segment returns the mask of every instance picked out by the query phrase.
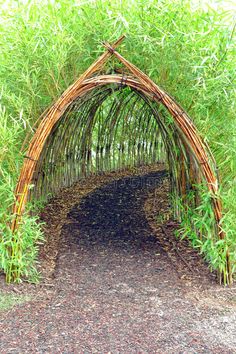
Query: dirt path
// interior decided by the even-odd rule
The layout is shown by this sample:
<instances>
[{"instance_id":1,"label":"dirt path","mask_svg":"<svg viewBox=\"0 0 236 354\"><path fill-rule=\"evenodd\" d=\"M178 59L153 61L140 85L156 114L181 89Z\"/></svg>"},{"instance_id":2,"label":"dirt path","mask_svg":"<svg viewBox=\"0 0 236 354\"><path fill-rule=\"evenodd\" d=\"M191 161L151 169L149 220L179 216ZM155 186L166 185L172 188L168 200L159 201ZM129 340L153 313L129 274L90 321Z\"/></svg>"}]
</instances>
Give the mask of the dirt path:
<instances>
[{"instance_id":1,"label":"dirt path","mask_svg":"<svg viewBox=\"0 0 236 354\"><path fill-rule=\"evenodd\" d=\"M183 280L169 256L165 246L157 237L147 221L144 209L145 200L162 182L166 172L160 171L141 177L129 177L106 184L83 198L80 204L73 207L70 211L62 231L61 247L54 280L43 286L44 294L32 301L16 307L9 311L1 313L0 353L71 353L181 353L236 353L236 303L234 297L229 301L217 295L222 293L223 289L214 283L214 279L209 276L209 286L199 283L199 287Z\"/></svg>"}]
</instances>

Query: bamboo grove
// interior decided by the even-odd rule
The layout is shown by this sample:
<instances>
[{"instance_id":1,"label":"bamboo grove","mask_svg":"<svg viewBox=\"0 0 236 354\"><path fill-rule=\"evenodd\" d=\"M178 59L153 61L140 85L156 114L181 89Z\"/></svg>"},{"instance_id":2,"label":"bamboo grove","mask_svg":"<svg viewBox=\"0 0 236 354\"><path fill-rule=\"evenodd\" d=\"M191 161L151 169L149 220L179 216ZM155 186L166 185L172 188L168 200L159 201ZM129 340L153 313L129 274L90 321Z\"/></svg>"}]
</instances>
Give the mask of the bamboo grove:
<instances>
[{"instance_id":1,"label":"bamboo grove","mask_svg":"<svg viewBox=\"0 0 236 354\"><path fill-rule=\"evenodd\" d=\"M38 126L27 151L16 190L16 201L13 212L12 233L17 230L29 196L30 186L34 187L31 192L34 198L40 198L43 193L52 195L64 186L70 186L79 178L92 173L132 166L152 163L163 160L165 155L169 166L172 200L176 201L180 199L184 203L188 202L186 196L190 190L194 192L194 197L191 201L191 207L197 208L201 202L197 186L203 184L210 194L210 202L214 217L214 221L211 232L216 242L225 238L220 226L221 218L221 203L218 197L218 182L215 163L214 159L207 145L203 143L196 129L185 111L166 93L162 90L143 73L119 54L115 49L124 38L123 36L112 46L105 42L106 51L76 82L65 91L62 95L46 112ZM103 74L103 68L110 56L115 56L124 66L120 74L115 73L116 69L108 75ZM231 282L230 260L227 252L223 271L226 281ZM175 214L181 221L183 210L174 201ZM17 269L11 269L13 279L17 277Z\"/></svg>"}]
</instances>

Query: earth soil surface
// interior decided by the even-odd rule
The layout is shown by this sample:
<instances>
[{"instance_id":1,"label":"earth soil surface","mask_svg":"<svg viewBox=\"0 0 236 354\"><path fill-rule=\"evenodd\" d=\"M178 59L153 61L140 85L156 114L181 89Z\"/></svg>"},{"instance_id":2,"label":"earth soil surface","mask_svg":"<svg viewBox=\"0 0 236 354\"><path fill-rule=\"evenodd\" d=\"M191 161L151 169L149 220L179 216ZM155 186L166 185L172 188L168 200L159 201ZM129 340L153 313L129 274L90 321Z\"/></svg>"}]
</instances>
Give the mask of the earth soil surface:
<instances>
[{"instance_id":1,"label":"earth soil surface","mask_svg":"<svg viewBox=\"0 0 236 354\"><path fill-rule=\"evenodd\" d=\"M42 219L46 221L45 232L48 241L40 250L41 270L44 278L38 286L25 283L18 285L6 285L1 277L1 294L28 294L28 300L9 309L0 312L0 353L63 353L67 354L88 353L236 353L236 293L234 288L225 288L217 284L215 273L210 273L207 266L199 255L191 248L186 240L179 242L175 235L178 223L172 219L169 207L167 174L163 168L158 168L138 170L128 175L124 173L108 173L103 176L94 176L62 192L47 205L42 214Z\"/></svg>"}]
</instances>

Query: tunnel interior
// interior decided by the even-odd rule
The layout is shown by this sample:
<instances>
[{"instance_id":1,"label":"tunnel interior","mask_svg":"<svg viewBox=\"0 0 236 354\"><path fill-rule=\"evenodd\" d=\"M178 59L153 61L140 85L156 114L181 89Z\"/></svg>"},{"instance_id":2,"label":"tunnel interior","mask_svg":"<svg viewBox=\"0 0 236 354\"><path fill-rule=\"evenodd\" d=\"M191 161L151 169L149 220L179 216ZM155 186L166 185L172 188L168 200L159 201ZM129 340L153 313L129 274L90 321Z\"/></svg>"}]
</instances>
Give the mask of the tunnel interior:
<instances>
[{"instance_id":1,"label":"tunnel interior","mask_svg":"<svg viewBox=\"0 0 236 354\"><path fill-rule=\"evenodd\" d=\"M194 160L188 152L175 127L173 119L169 113L162 105L155 102L141 92L129 86L114 83L95 88L82 97L77 98L65 111L47 139L33 175L32 183L33 187L30 191L30 199L34 200L55 195L60 189L71 186L78 180L93 174L99 174L109 171L118 171L160 163L165 165L168 172L170 187L170 194L176 218L180 213L177 199L194 190L196 203L197 201L197 191L194 186L199 175L194 171L195 165Z\"/></svg>"}]
</instances>

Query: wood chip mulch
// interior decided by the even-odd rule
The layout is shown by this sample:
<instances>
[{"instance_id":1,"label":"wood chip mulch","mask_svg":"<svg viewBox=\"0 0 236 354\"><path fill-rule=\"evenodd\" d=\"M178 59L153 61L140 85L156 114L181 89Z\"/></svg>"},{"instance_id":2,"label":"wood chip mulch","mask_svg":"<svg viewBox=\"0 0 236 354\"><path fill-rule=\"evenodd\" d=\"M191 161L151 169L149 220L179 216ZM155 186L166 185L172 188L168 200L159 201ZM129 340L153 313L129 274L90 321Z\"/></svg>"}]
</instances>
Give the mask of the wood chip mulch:
<instances>
[{"instance_id":1,"label":"wood chip mulch","mask_svg":"<svg viewBox=\"0 0 236 354\"><path fill-rule=\"evenodd\" d=\"M38 285L25 284L5 286L1 278L2 291L11 292L17 287L17 292L30 294L32 299L7 311L0 312L0 353L63 353L67 354L88 353L217 353L234 353L236 346L236 305L235 290L222 287L216 284L215 274L210 273L207 266L199 255L190 246L186 240L179 242L174 235L178 225L171 215L168 198L168 183L163 165L137 169L131 172L109 173L99 176L92 176L63 191L47 205L41 216L46 222L45 228L46 242L40 252L40 262L42 274L42 282Z\"/></svg>"}]
</instances>

